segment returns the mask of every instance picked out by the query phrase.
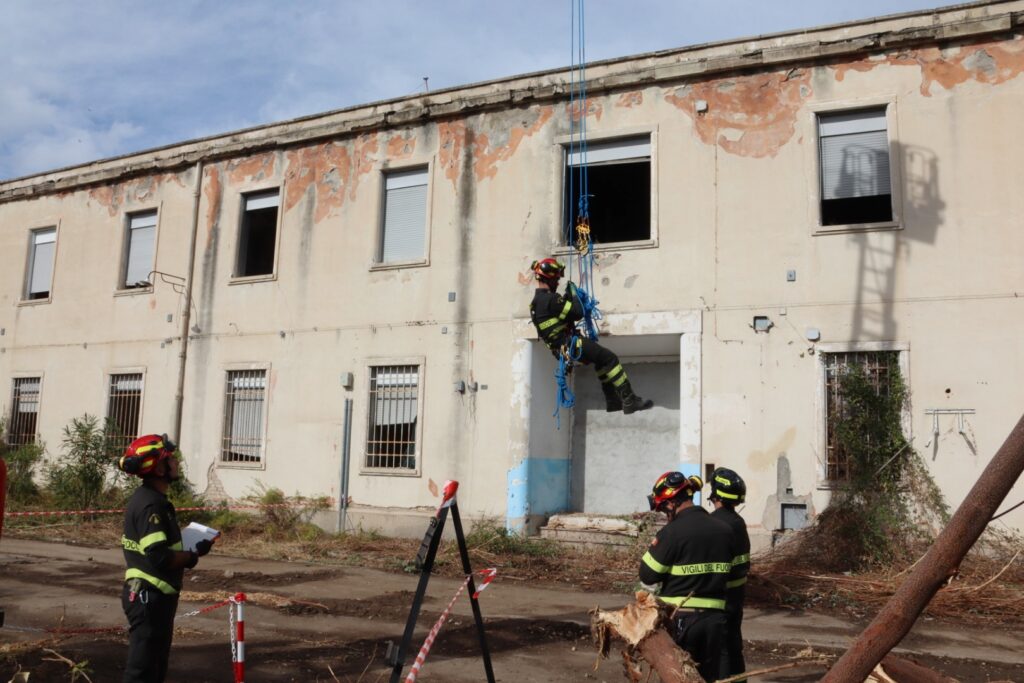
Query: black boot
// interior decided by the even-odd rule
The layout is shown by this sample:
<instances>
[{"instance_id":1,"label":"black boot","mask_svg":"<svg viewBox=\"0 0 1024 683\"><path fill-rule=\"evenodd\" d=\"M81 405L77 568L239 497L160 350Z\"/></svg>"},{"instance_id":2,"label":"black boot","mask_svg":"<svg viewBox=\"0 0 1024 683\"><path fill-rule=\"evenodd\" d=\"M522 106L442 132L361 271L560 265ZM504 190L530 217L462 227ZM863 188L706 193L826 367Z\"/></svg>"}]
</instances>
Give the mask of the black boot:
<instances>
[{"instance_id":1,"label":"black boot","mask_svg":"<svg viewBox=\"0 0 1024 683\"><path fill-rule=\"evenodd\" d=\"M631 414L638 411L647 410L654 406L653 400L648 399L644 399L634 393L628 379L616 388L622 404L624 414Z\"/></svg>"},{"instance_id":2,"label":"black boot","mask_svg":"<svg viewBox=\"0 0 1024 683\"><path fill-rule=\"evenodd\" d=\"M623 410L623 403L616 390L611 384L602 382L601 385L606 403L606 412L617 412Z\"/></svg>"}]
</instances>

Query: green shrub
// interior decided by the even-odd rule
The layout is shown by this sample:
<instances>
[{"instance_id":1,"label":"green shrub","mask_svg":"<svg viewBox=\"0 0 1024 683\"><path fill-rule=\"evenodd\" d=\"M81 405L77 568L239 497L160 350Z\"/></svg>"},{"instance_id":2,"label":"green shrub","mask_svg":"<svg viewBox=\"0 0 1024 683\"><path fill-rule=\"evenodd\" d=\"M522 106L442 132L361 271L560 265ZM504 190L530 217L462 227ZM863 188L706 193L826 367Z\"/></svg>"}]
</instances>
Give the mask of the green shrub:
<instances>
[{"instance_id":1,"label":"green shrub","mask_svg":"<svg viewBox=\"0 0 1024 683\"><path fill-rule=\"evenodd\" d=\"M481 550L492 554L513 555L523 555L537 557L554 557L558 551L557 546L552 542L546 539L529 538L508 530L505 526L492 519L484 519L475 523L472 529L466 536L466 543L469 550Z\"/></svg>"},{"instance_id":2,"label":"green shrub","mask_svg":"<svg viewBox=\"0 0 1024 683\"><path fill-rule=\"evenodd\" d=\"M35 479L36 468L43 456L45 449L41 443L35 443L16 448L8 449L0 455L7 463L7 505L27 505L36 501L39 497L40 491Z\"/></svg>"},{"instance_id":3,"label":"green shrub","mask_svg":"<svg viewBox=\"0 0 1024 683\"><path fill-rule=\"evenodd\" d=\"M279 488L267 488L262 482L256 482L253 491L245 498L251 503L262 507L256 515L265 529L271 534L293 535L297 537L313 535L311 520L317 512L328 509L330 505L329 499L325 497L286 496Z\"/></svg>"},{"instance_id":4,"label":"green shrub","mask_svg":"<svg viewBox=\"0 0 1024 683\"><path fill-rule=\"evenodd\" d=\"M62 509L80 510L97 508L106 504L117 505L123 502L127 478L116 466L117 458L122 453L116 427L110 420L102 422L96 417L87 414L75 419L63 429L62 454L46 468L46 492L53 500L53 504Z\"/></svg>"}]
</instances>

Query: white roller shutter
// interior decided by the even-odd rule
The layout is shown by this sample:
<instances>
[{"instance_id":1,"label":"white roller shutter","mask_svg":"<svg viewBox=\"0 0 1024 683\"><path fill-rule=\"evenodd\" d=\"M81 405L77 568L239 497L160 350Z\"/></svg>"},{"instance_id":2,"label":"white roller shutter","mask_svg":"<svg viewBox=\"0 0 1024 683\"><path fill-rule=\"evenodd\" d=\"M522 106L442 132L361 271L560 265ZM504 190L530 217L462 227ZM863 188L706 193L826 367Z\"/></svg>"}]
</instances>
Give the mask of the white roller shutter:
<instances>
[{"instance_id":1,"label":"white roller shutter","mask_svg":"<svg viewBox=\"0 0 1024 683\"><path fill-rule=\"evenodd\" d=\"M885 109L819 115L819 129L822 196L823 200L891 194L889 147Z\"/></svg>"},{"instance_id":2,"label":"white roller shutter","mask_svg":"<svg viewBox=\"0 0 1024 683\"><path fill-rule=\"evenodd\" d=\"M427 192L427 169L417 169L387 174L385 181L385 199L383 232L380 259L381 263L422 259L425 255L425 239Z\"/></svg>"},{"instance_id":3,"label":"white roller shutter","mask_svg":"<svg viewBox=\"0 0 1024 683\"><path fill-rule=\"evenodd\" d=\"M56 229L34 231L33 237L31 270L28 295L49 293L51 285L55 252Z\"/></svg>"},{"instance_id":4,"label":"white roller shutter","mask_svg":"<svg viewBox=\"0 0 1024 683\"><path fill-rule=\"evenodd\" d=\"M602 142L588 143L585 160L588 165L592 165L611 162L622 163L633 161L649 161L651 150L649 135L625 138ZM567 164L574 167L584 164L584 155L581 149L574 147L568 155Z\"/></svg>"},{"instance_id":5,"label":"white roller shutter","mask_svg":"<svg viewBox=\"0 0 1024 683\"><path fill-rule=\"evenodd\" d=\"M153 270L157 216L156 211L131 217L129 227L129 241L125 280L124 285L129 287L148 282L150 272Z\"/></svg>"}]
</instances>

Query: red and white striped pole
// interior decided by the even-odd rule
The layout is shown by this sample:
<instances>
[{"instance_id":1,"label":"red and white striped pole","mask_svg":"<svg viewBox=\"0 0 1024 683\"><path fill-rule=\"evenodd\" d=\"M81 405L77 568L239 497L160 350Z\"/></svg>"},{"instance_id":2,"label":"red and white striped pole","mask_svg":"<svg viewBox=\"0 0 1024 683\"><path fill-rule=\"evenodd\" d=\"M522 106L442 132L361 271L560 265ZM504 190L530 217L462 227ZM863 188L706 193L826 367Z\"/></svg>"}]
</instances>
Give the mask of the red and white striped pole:
<instances>
[{"instance_id":1,"label":"red and white striped pole","mask_svg":"<svg viewBox=\"0 0 1024 683\"><path fill-rule=\"evenodd\" d=\"M244 634L244 606L246 598L244 593L238 592L231 600L232 605L237 608L237 618L235 621L231 635L232 643L232 653L234 676L235 683L244 683L244 663L245 659Z\"/></svg>"}]
</instances>

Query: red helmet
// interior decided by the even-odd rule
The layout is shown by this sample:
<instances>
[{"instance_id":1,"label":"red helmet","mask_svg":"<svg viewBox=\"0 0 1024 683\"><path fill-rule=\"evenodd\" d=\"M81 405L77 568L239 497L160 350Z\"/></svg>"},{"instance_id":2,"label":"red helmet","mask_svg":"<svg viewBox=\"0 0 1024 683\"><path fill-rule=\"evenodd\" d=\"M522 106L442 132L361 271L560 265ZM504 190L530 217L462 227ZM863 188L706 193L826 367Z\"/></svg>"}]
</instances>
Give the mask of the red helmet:
<instances>
[{"instance_id":1,"label":"red helmet","mask_svg":"<svg viewBox=\"0 0 1024 683\"><path fill-rule=\"evenodd\" d=\"M564 276L565 266L555 258L546 258L541 260L532 262L531 269L535 275L536 279L548 283L555 282Z\"/></svg>"},{"instance_id":2,"label":"red helmet","mask_svg":"<svg viewBox=\"0 0 1024 683\"><path fill-rule=\"evenodd\" d=\"M692 475L688 477L677 471L672 471L662 474L655 483L652 489L653 493L647 496L651 510L660 510L665 503L674 499L679 496L683 496L688 499L693 497L704 485L702 478L697 475Z\"/></svg>"},{"instance_id":3,"label":"red helmet","mask_svg":"<svg viewBox=\"0 0 1024 683\"><path fill-rule=\"evenodd\" d=\"M149 476L163 458L170 457L178 447L165 435L150 434L136 438L127 448L118 463L119 468L124 472L142 477Z\"/></svg>"}]
</instances>

